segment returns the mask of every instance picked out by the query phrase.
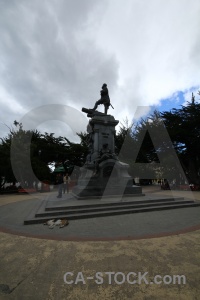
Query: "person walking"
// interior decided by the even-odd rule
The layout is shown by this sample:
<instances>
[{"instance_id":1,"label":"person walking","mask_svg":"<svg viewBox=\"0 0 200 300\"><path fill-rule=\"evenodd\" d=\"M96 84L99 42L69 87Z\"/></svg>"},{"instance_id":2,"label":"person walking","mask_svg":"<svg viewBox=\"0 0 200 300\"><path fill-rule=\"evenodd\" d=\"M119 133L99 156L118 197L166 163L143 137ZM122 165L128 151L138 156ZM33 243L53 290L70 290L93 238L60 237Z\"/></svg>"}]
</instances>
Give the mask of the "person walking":
<instances>
[{"instance_id":1,"label":"person walking","mask_svg":"<svg viewBox=\"0 0 200 300\"><path fill-rule=\"evenodd\" d=\"M67 188L67 193L69 193L69 188L70 178L68 174L65 174L63 178L64 183L63 188L63 194L64 192L64 195Z\"/></svg>"},{"instance_id":2,"label":"person walking","mask_svg":"<svg viewBox=\"0 0 200 300\"><path fill-rule=\"evenodd\" d=\"M57 198L62 198L63 183L63 178L62 174L59 173L57 178L58 190L58 194Z\"/></svg>"}]
</instances>

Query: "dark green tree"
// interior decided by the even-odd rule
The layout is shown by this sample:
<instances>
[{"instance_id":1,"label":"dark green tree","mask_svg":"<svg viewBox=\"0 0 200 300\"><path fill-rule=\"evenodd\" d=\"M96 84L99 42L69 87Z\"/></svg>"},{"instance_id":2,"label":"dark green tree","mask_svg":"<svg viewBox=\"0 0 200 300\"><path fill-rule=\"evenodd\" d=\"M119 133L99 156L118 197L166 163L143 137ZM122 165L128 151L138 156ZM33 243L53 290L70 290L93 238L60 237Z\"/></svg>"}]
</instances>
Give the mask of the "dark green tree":
<instances>
[{"instance_id":1,"label":"dark green tree","mask_svg":"<svg viewBox=\"0 0 200 300\"><path fill-rule=\"evenodd\" d=\"M11 182L15 183L16 180L14 175L12 171L12 168L10 160L10 139L8 138L1 138L0 143L0 188L2 188L6 182Z\"/></svg>"},{"instance_id":2,"label":"dark green tree","mask_svg":"<svg viewBox=\"0 0 200 300\"><path fill-rule=\"evenodd\" d=\"M171 139L180 159L184 170L190 182L196 184L200 184L200 178L199 174L200 170L200 120L200 103L197 103L193 94L192 95L191 102L188 102L186 106L183 106L179 109L173 109L169 112L166 111L161 113L161 115L168 131Z\"/></svg>"},{"instance_id":3,"label":"dark green tree","mask_svg":"<svg viewBox=\"0 0 200 300\"><path fill-rule=\"evenodd\" d=\"M25 182L31 187L36 178L41 181L46 180L50 180L52 177L52 172L50 167L56 164L65 165L65 161L67 167L66 169L69 173L73 171L73 166L82 166L84 162L88 151L86 140L87 134L82 132L78 134L81 140L80 144L71 142L67 138L59 136L55 138L54 133L41 133L36 130L24 130L22 124L14 120L14 125L10 130L10 132L7 137L1 138L0 147L0 163L1 167L0 170L1 186L3 186L5 182L11 182L20 181L23 186ZM31 168L28 165L30 159Z\"/></svg>"}]
</instances>

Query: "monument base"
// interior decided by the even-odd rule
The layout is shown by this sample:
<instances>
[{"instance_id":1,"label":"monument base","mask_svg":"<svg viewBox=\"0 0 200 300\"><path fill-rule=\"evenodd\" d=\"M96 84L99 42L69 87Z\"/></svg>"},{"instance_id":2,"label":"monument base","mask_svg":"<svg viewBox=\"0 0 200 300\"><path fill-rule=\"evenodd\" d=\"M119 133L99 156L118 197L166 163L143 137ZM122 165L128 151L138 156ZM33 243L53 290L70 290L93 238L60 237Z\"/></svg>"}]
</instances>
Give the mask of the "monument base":
<instances>
[{"instance_id":1,"label":"monument base","mask_svg":"<svg viewBox=\"0 0 200 300\"><path fill-rule=\"evenodd\" d=\"M144 196L146 195L142 193L142 191L141 187L133 185L131 188L132 189L125 189L124 193L122 194L120 189L117 189L117 187L113 187L113 189L106 190L106 192L105 194L104 192L105 190L103 188L93 187L96 189L89 189L89 188L82 190L79 188L74 189L72 192L73 196L78 200L95 199L101 199L109 197L112 198L117 198L121 196L124 197L135 197Z\"/></svg>"},{"instance_id":2,"label":"monument base","mask_svg":"<svg viewBox=\"0 0 200 300\"><path fill-rule=\"evenodd\" d=\"M97 175L95 172L95 166L90 164L86 164L81 170L82 173L78 181L78 185L73 188L72 192L74 196L78 199L89 199L105 197L110 196L142 196L142 187L133 185L132 179L128 173L128 164L117 161L113 159L107 159L99 164L98 171Z\"/></svg>"}]
</instances>

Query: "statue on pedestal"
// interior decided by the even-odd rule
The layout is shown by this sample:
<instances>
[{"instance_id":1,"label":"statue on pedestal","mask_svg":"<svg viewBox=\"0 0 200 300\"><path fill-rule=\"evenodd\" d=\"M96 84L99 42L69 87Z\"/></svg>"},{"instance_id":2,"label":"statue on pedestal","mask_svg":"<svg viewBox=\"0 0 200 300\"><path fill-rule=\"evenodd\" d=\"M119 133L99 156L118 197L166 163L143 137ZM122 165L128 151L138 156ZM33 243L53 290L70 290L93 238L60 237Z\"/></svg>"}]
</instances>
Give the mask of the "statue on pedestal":
<instances>
[{"instance_id":1,"label":"statue on pedestal","mask_svg":"<svg viewBox=\"0 0 200 300\"><path fill-rule=\"evenodd\" d=\"M115 135L116 131L115 128L120 121L115 120L114 116L106 114L110 105L113 109L110 100L107 84L104 83L100 93L102 98L97 101L92 109L82 108L82 110L90 119L87 128L88 138L87 136L88 152L85 164L80 169L81 173L77 184L73 189L73 194L79 199L83 199L86 197L98 197L104 195L104 193L108 195L131 194L141 193L141 188L137 187L133 187L131 176L128 173L128 169L129 165L120 161L119 160L115 152ZM104 104L105 109L104 113L100 112L96 110L99 104Z\"/></svg>"}]
</instances>

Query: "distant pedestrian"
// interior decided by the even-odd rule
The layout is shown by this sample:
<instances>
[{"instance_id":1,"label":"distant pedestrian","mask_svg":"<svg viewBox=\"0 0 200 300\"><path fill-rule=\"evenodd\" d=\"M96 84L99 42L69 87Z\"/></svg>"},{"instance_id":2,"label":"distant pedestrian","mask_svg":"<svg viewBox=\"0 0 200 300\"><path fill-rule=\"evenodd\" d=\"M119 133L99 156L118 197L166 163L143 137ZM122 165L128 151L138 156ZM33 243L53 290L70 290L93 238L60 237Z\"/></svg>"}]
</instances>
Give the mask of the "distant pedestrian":
<instances>
[{"instance_id":1,"label":"distant pedestrian","mask_svg":"<svg viewBox=\"0 0 200 300\"><path fill-rule=\"evenodd\" d=\"M67 188L67 193L69 193L69 188L70 178L68 174L65 174L63 178L64 183L63 186L63 192L64 194Z\"/></svg>"},{"instance_id":2,"label":"distant pedestrian","mask_svg":"<svg viewBox=\"0 0 200 300\"><path fill-rule=\"evenodd\" d=\"M57 198L62 198L63 183L63 178L62 174L58 174L56 183L58 184L58 194Z\"/></svg>"}]
</instances>

